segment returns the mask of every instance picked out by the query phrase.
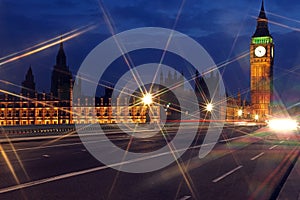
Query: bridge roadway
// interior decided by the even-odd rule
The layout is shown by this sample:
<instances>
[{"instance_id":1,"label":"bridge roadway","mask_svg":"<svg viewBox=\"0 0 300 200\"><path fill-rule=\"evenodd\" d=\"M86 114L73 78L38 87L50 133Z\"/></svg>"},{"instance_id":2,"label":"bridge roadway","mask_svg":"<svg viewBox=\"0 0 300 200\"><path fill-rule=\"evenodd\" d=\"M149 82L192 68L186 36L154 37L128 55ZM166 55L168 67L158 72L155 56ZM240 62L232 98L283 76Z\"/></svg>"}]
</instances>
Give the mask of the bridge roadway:
<instances>
[{"instance_id":1,"label":"bridge roadway","mask_svg":"<svg viewBox=\"0 0 300 200\"><path fill-rule=\"evenodd\" d=\"M3 137L0 144L1 149L0 166L0 199L117 199L150 199L161 200L172 199L176 200L191 199L276 199L280 193L283 185L299 155L299 135L292 133L275 133L266 128L257 129L256 127L235 127L229 126L225 127L214 149L204 159L199 159L198 155L207 127L203 126L199 130L195 141L179 160L162 169L153 172L143 173L127 173L118 171L102 164L90 154L72 129L66 130L69 136L56 135L52 133L49 137L46 131L41 137L27 132L32 137L28 140L29 136L18 137L14 135L10 143ZM145 152L165 146L165 140L159 134L153 137L131 141L131 151L138 152ZM109 129L107 135L113 143L121 148L126 148L130 140L130 136L123 134L118 130ZM169 127L168 133L172 138L176 131ZM121 166L127 164L115 162L115 166ZM188 135L190 126L184 130ZM131 162L138 165L140 161ZM160 158L165 155L155 155ZM92 129L89 134L93 134ZM98 141L100 146L102 141Z\"/></svg>"}]
</instances>

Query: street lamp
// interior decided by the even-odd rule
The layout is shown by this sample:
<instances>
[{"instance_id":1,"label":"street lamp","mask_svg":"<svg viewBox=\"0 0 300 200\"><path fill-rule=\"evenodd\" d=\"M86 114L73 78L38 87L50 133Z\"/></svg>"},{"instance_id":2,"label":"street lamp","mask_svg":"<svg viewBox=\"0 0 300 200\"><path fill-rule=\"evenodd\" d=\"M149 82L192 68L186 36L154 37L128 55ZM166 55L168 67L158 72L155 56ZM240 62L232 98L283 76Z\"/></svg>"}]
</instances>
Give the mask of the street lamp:
<instances>
[{"instance_id":1,"label":"street lamp","mask_svg":"<svg viewBox=\"0 0 300 200\"><path fill-rule=\"evenodd\" d=\"M152 96L150 93L146 93L143 97L142 100L145 105L149 105L153 103Z\"/></svg>"},{"instance_id":2,"label":"street lamp","mask_svg":"<svg viewBox=\"0 0 300 200\"><path fill-rule=\"evenodd\" d=\"M241 118L242 116L243 112L240 108L238 111L238 117Z\"/></svg>"},{"instance_id":3,"label":"street lamp","mask_svg":"<svg viewBox=\"0 0 300 200\"><path fill-rule=\"evenodd\" d=\"M142 99L142 100L144 104L145 106L146 104L146 113L145 115L146 119L145 123L146 121L146 124L150 124L151 120L149 113L149 107L151 106L149 105L153 103L152 96L150 93L145 93Z\"/></svg>"},{"instance_id":4,"label":"street lamp","mask_svg":"<svg viewBox=\"0 0 300 200\"><path fill-rule=\"evenodd\" d=\"M208 103L206 106L206 110L209 112L212 112L213 108L213 104L212 103Z\"/></svg>"}]
</instances>

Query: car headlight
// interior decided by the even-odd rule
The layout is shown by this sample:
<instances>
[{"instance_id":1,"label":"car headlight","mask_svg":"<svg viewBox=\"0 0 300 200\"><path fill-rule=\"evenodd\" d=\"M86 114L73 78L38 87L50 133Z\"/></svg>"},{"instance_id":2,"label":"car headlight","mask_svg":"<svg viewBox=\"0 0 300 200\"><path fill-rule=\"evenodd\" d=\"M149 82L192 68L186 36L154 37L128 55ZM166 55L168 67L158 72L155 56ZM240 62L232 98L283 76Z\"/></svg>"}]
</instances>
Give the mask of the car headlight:
<instances>
[{"instance_id":1,"label":"car headlight","mask_svg":"<svg viewBox=\"0 0 300 200\"><path fill-rule=\"evenodd\" d=\"M273 130L280 131L292 131L297 130L298 126L298 124L296 120L290 119L270 119L268 123L269 127Z\"/></svg>"}]
</instances>

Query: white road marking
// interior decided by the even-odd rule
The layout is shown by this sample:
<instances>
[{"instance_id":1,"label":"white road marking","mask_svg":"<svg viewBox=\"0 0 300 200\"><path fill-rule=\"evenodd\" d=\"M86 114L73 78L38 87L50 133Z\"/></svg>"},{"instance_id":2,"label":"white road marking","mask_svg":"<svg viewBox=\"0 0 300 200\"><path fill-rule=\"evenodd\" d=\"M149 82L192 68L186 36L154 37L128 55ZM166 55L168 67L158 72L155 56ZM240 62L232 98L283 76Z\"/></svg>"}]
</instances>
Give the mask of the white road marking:
<instances>
[{"instance_id":1,"label":"white road marking","mask_svg":"<svg viewBox=\"0 0 300 200\"><path fill-rule=\"evenodd\" d=\"M253 160L251 161L255 160L265 154L264 152L261 153L251 158L250 160Z\"/></svg>"},{"instance_id":2,"label":"white road marking","mask_svg":"<svg viewBox=\"0 0 300 200\"><path fill-rule=\"evenodd\" d=\"M117 163L106 166L97 167L75 172L73 172L56 176L38 180L30 182L24 183L18 185L12 186L5 188L0 188L0 194L9 192L17 190L34 186L46 183L64 179L71 177L77 176L102 170L110 168L117 166L120 166L126 164L130 164L136 162L145 160L170 154L172 153L170 152L165 152L163 153L154 155L142 158L131 160L125 162ZM211 145L216 143L207 143L208 144L203 144L195 146L190 147L187 149L179 149L173 152L178 152L199 148L205 146ZM55 145L40 147L38 148L48 148L62 146L69 146L78 144L80 143L75 143L71 144L63 144ZM231 138L231 140L236 139L243 138L241 137L246 137L246 134L245 136L241 136L233 138ZM35 149L35 147L31 148L27 148L21 150L26 150ZM235 169L235 171L242 167L243 166L240 166ZM222 140L218 142L217 143L218 143L222 141Z\"/></svg>"},{"instance_id":3,"label":"white road marking","mask_svg":"<svg viewBox=\"0 0 300 200\"><path fill-rule=\"evenodd\" d=\"M275 145L269 148L269 150L271 150L279 146L277 145Z\"/></svg>"},{"instance_id":4,"label":"white road marking","mask_svg":"<svg viewBox=\"0 0 300 200\"><path fill-rule=\"evenodd\" d=\"M123 162L113 164L105 166L97 167L84 170L60 175L43 179L38 180L17 185L5 188L0 189L0 194L21 189L30 187L46 183L64 179L71 177L72 177L85 174L94 172L110 168L123 165L125 164L129 164L158 157L166 155L171 154L171 152L164 152L162 153L145 157L137 159L135 159ZM185 148L174 151L175 153L188 150L199 148L203 146L211 145L215 143L206 143L208 144L203 144L195 146L190 147L186 150ZM240 168L242 167L241 165Z\"/></svg>"},{"instance_id":5,"label":"white road marking","mask_svg":"<svg viewBox=\"0 0 300 200\"><path fill-rule=\"evenodd\" d=\"M41 155L45 158L49 158L51 156L47 154L43 154L45 155Z\"/></svg>"},{"instance_id":6,"label":"white road marking","mask_svg":"<svg viewBox=\"0 0 300 200\"><path fill-rule=\"evenodd\" d=\"M217 178L212 181L212 182L216 183L223 179L232 174L244 166L241 165L237 167L232 170Z\"/></svg>"},{"instance_id":7,"label":"white road marking","mask_svg":"<svg viewBox=\"0 0 300 200\"><path fill-rule=\"evenodd\" d=\"M179 199L180 200L187 200L191 198L191 196L185 196Z\"/></svg>"},{"instance_id":8,"label":"white road marking","mask_svg":"<svg viewBox=\"0 0 300 200\"><path fill-rule=\"evenodd\" d=\"M59 147L69 146L82 145L84 144L82 142L78 142L76 143L68 143L52 145L43 146L33 147L24 148L16 149L16 151L23 151L34 150L43 149ZM233 137L234 138L226 139L218 141L218 143L223 142L228 142L234 140L235 140L246 137L248 136L246 135L243 136ZM102 139L104 140L92 141L86 142L89 143L94 143L107 141L107 139ZM53 136L46 136L43 138L53 138ZM13 150L8 150L5 152L13 152ZM205 144L201 146L209 145L211 144L209 144ZM38 136L37 136L37 138L42 138ZM58 136L54 136L55 139ZM115 145L111 145L114 147L115 147ZM0 142L2 141L1 139ZM89 136L88 134L87 136ZM28 139L30 139L29 137ZM214 143L210 143L212 144ZM199 147L198 145L197 147Z\"/></svg>"},{"instance_id":9,"label":"white road marking","mask_svg":"<svg viewBox=\"0 0 300 200\"><path fill-rule=\"evenodd\" d=\"M82 142L79 142L75 143L67 143L54 145L40 146L36 147L32 147L24 148L16 149L16 151L24 151L33 150L44 149L48 148L63 147L68 146L83 145L83 143ZM90 141L86 143L93 143L102 142L105 140L101 140L99 141ZM13 150L8 150L5 152L13 152Z\"/></svg>"},{"instance_id":10,"label":"white road marking","mask_svg":"<svg viewBox=\"0 0 300 200\"><path fill-rule=\"evenodd\" d=\"M129 164L149 159L166 155L171 154L171 152L164 152L159 154L158 154L131 160L126 161L109 165L105 166L97 167L70 173L60 175L43 179L38 180L20 184L18 185L12 186L5 188L0 189L0 194L21 189L30 187L46 183L64 179L76 176L94 172L99 171L110 168L127 164ZM199 148L200 147L204 145L197 145L199 146L190 147L189 149ZM180 149L175 151L174 152L186 151L186 149Z\"/></svg>"},{"instance_id":11,"label":"white road marking","mask_svg":"<svg viewBox=\"0 0 300 200\"><path fill-rule=\"evenodd\" d=\"M279 143L281 144L285 141L281 141Z\"/></svg>"}]
</instances>

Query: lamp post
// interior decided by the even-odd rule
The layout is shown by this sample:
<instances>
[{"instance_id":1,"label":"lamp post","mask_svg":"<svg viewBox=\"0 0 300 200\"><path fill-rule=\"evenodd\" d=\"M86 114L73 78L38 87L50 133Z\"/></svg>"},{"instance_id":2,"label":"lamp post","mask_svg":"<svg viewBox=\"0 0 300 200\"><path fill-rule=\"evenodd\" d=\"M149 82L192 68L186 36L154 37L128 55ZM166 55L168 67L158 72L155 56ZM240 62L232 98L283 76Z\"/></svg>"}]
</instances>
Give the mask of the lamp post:
<instances>
[{"instance_id":1,"label":"lamp post","mask_svg":"<svg viewBox=\"0 0 300 200\"><path fill-rule=\"evenodd\" d=\"M243 110L241 109L239 109L238 112L238 118L241 119L243 114Z\"/></svg>"},{"instance_id":2,"label":"lamp post","mask_svg":"<svg viewBox=\"0 0 300 200\"><path fill-rule=\"evenodd\" d=\"M208 103L206 106L206 111L211 112L213 111L213 104L212 103Z\"/></svg>"},{"instance_id":3,"label":"lamp post","mask_svg":"<svg viewBox=\"0 0 300 200\"><path fill-rule=\"evenodd\" d=\"M206 113L206 115L207 119L211 119L212 115L212 110L213 112L214 107L212 103L208 103L206 106L207 115Z\"/></svg>"},{"instance_id":4,"label":"lamp post","mask_svg":"<svg viewBox=\"0 0 300 200\"><path fill-rule=\"evenodd\" d=\"M142 100L145 106L147 106L146 115L145 113L146 117L146 123L149 124L150 124L151 121L149 112L150 108L149 109L150 105L151 104L153 103L152 96L150 93L145 93L142 99Z\"/></svg>"},{"instance_id":5,"label":"lamp post","mask_svg":"<svg viewBox=\"0 0 300 200\"><path fill-rule=\"evenodd\" d=\"M144 105L148 105L148 106L153 103L152 96L150 93L146 93L143 97L142 100L144 104Z\"/></svg>"},{"instance_id":6,"label":"lamp post","mask_svg":"<svg viewBox=\"0 0 300 200\"><path fill-rule=\"evenodd\" d=\"M254 119L256 120L254 121L258 121L259 120L259 116L260 115L256 114Z\"/></svg>"}]
</instances>

